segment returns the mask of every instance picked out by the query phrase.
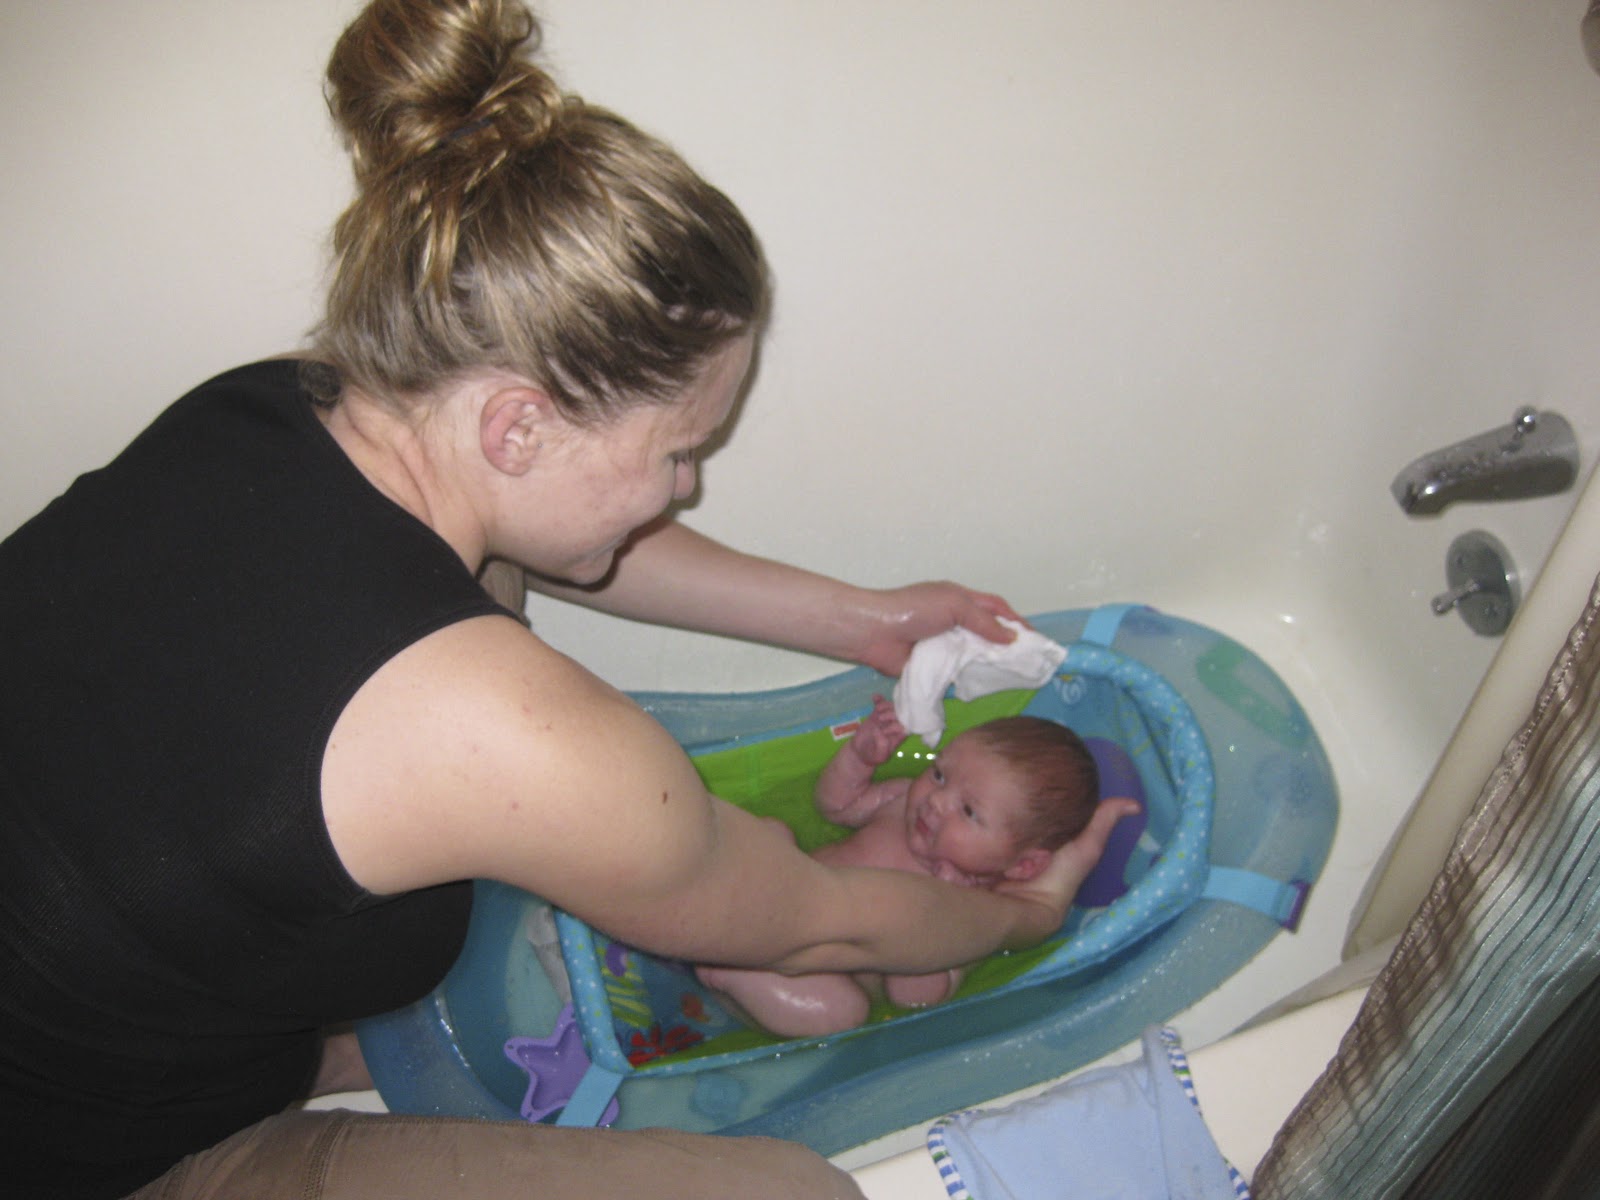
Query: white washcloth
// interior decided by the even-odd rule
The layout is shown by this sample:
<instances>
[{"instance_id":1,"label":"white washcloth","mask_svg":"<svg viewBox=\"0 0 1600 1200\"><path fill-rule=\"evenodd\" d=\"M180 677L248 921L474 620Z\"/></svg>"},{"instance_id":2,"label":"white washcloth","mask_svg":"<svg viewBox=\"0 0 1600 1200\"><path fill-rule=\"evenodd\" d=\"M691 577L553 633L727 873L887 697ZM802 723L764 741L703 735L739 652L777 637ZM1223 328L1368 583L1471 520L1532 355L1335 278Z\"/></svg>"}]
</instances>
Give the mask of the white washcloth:
<instances>
[{"instance_id":1,"label":"white washcloth","mask_svg":"<svg viewBox=\"0 0 1600 1200\"><path fill-rule=\"evenodd\" d=\"M1007 688L1042 687L1055 673L1066 656L1066 649L1038 632L1006 618L998 619L1018 635L1008 644L994 643L960 626L916 644L894 689L893 702L897 717L909 733L920 735L929 746L936 746L944 732L943 698L953 682L956 699L969 700Z\"/></svg>"}]
</instances>

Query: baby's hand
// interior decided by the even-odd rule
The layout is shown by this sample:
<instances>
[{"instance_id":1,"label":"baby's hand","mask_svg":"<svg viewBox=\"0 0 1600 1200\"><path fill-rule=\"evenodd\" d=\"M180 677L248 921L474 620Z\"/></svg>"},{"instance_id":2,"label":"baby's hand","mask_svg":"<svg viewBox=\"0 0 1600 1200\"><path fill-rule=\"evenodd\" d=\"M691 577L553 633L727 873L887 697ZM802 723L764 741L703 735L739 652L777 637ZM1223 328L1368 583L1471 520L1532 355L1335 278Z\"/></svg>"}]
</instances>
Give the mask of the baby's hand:
<instances>
[{"instance_id":1,"label":"baby's hand","mask_svg":"<svg viewBox=\"0 0 1600 1200\"><path fill-rule=\"evenodd\" d=\"M906 731L894 712L892 704L881 695L875 695L873 710L861 722L858 730L852 739L851 745L858 758L867 765L876 767L887 761L894 751L907 737Z\"/></svg>"},{"instance_id":2,"label":"baby's hand","mask_svg":"<svg viewBox=\"0 0 1600 1200\"><path fill-rule=\"evenodd\" d=\"M978 877L962 871L953 865L945 861L938 861L933 868L933 876L941 881L968 888L984 886L984 881Z\"/></svg>"}]
</instances>

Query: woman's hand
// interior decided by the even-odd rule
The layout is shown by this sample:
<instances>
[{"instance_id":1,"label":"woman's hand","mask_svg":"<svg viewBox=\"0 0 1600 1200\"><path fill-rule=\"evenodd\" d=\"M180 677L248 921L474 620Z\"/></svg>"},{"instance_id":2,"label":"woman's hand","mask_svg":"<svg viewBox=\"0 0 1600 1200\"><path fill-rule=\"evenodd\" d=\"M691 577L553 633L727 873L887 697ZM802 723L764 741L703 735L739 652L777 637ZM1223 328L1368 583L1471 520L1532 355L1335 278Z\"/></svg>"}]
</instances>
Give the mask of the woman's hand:
<instances>
[{"instance_id":1,"label":"woman's hand","mask_svg":"<svg viewBox=\"0 0 1600 1200\"><path fill-rule=\"evenodd\" d=\"M919 583L892 589L864 592L865 600L861 606L861 640L849 657L892 678L900 673L916 642L962 626L995 643L1010 643L1017 634L1000 623L1000 616L1020 622L1024 619L1000 596L976 591L948 581Z\"/></svg>"},{"instance_id":2,"label":"woman's hand","mask_svg":"<svg viewBox=\"0 0 1600 1200\"><path fill-rule=\"evenodd\" d=\"M1112 830L1121 819L1139 813L1140 807L1132 798L1114 797L1101 801L1087 826L1078 836L1055 851L1048 866L1033 878L1025 881L1002 881L993 888L996 893L1037 904L1054 916L1048 931L1039 940L1049 936L1064 920L1079 889L1102 857Z\"/></svg>"}]
</instances>

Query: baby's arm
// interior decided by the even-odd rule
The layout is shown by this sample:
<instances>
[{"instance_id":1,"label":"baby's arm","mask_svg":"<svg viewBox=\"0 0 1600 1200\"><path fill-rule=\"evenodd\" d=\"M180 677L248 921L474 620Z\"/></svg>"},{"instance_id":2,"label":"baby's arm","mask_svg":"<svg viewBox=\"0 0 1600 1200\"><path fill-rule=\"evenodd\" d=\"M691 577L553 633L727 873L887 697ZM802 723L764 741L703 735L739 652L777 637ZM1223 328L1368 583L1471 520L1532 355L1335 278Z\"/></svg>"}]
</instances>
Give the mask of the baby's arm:
<instances>
[{"instance_id":1,"label":"baby's arm","mask_svg":"<svg viewBox=\"0 0 1600 1200\"><path fill-rule=\"evenodd\" d=\"M854 828L863 826L886 800L903 788L904 780L873 784L873 772L886 761L905 738L906 732L895 715L892 705L883 696L875 696L873 711L863 719L857 732L847 744L838 751L823 770L816 787L815 802L820 813L832 822Z\"/></svg>"}]
</instances>

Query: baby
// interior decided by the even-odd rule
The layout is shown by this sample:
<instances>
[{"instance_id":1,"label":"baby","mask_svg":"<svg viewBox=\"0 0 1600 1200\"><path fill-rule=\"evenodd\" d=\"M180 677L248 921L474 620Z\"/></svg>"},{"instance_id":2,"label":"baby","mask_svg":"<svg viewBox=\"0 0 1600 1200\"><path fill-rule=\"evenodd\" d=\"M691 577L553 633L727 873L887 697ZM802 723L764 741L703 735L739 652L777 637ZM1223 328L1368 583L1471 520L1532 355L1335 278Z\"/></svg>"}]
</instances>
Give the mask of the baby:
<instances>
[{"instance_id":1,"label":"baby","mask_svg":"<svg viewBox=\"0 0 1600 1200\"><path fill-rule=\"evenodd\" d=\"M815 801L823 817L856 830L848 838L816 849L814 857L836 865L916 870L965 887L989 887L1003 880L1030 880L1050 864L1053 852L1085 830L1098 804L1098 780L1094 760L1076 733L1052 721L1026 716L1002 718L968 729L945 745L922 775L873 782L872 774L907 736L890 703L875 696L874 708L850 742L827 764L816 786ZM941 1002L954 991L962 976L954 969L926 975L810 974L791 977L765 971L701 966L696 976L749 1022L784 1037L818 1036L853 1028L867 1020L872 995L880 993L899 1006L921 1007Z\"/></svg>"}]
</instances>

